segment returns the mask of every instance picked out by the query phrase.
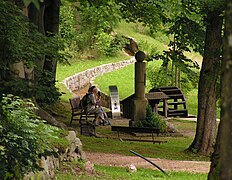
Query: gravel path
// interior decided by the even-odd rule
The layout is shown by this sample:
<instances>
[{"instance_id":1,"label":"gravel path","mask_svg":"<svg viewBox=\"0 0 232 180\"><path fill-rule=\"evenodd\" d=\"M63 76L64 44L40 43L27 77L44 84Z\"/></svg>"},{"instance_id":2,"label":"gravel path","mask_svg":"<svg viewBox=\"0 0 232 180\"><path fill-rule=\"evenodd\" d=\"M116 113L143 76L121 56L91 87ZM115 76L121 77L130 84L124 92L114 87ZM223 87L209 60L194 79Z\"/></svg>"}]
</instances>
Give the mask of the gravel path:
<instances>
[{"instance_id":1,"label":"gravel path","mask_svg":"<svg viewBox=\"0 0 232 180\"><path fill-rule=\"evenodd\" d=\"M156 167L139 157L135 156L127 156L116 154L97 153L91 152L86 152L86 156L89 161L95 164L101 165L112 166L117 166L126 167L130 165L131 164L135 165L138 168L148 168L157 169ZM154 158L147 158L151 161L157 165L165 171L185 171L195 173L208 173L209 171L210 166L210 162L200 161L186 161L170 160Z\"/></svg>"}]
</instances>

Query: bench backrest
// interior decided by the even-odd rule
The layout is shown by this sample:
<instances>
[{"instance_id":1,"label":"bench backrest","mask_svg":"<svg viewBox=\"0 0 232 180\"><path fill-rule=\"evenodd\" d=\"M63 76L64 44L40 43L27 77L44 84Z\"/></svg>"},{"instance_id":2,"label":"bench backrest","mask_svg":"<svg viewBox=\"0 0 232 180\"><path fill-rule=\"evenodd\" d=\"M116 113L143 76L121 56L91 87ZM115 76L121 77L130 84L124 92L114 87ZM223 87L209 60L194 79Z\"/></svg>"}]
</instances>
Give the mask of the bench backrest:
<instances>
[{"instance_id":1,"label":"bench backrest","mask_svg":"<svg viewBox=\"0 0 232 180\"><path fill-rule=\"evenodd\" d=\"M80 108L80 97L79 96L69 99L72 110L76 110Z\"/></svg>"}]
</instances>

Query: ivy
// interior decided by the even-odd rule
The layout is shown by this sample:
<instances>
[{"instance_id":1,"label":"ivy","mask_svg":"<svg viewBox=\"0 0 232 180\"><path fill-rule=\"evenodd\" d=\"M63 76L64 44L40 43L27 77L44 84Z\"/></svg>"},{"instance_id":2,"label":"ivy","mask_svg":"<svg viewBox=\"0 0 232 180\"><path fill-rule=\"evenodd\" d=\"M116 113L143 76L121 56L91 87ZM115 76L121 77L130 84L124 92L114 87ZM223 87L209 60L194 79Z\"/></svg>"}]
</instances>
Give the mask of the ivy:
<instances>
[{"instance_id":1,"label":"ivy","mask_svg":"<svg viewBox=\"0 0 232 180\"><path fill-rule=\"evenodd\" d=\"M0 24L0 94L4 93L7 94L14 94L19 96L28 97L36 97L40 101L51 103L59 99L59 93L55 86L54 77L51 76L44 76L44 70L40 68L43 61L44 57L54 59L61 62L66 62L70 55L63 51L64 49L64 43L59 35L50 36L46 36L38 31L38 27L28 21L28 18L23 14L22 10L11 1L6 0L2 0L0 3L0 17L1 15ZM35 71L31 72L36 76L29 78L16 78L16 73L12 71L14 63L17 63L20 62L25 66L23 67ZM43 82L52 83L45 87L44 84L46 83L39 83ZM46 97L50 90L48 101L45 97ZM39 79L43 76L44 80Z\"/></svg>"}]
</instances>

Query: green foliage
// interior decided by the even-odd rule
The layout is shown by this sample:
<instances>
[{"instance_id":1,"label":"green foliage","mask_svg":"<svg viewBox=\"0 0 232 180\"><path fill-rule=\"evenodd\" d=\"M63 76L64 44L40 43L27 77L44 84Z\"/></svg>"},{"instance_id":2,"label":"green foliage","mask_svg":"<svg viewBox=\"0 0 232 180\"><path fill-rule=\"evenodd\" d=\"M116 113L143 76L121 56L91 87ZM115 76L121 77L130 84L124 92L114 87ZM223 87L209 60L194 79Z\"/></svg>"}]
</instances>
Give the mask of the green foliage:
<instances>
[{"instance_id":1,"label":"green foliage","mask_svg":"<svg viewBox=\"0 0 232 180\"><path fill-rule=\"evenodd\" d=\"M152 112L151 106L148 104L146 107L146 119L144 120L139 121L139 123L135 125L137 125L139 127L153 127L158 128L161 132L165 132L167 128L167 125L165 121L163 120L162 120L161 116L160 116L156 113Z\"/></svg>"},{"instance_id":2,"label":"green foliage","mask_svg":"<svg viewBox=\"0 0 232 180\"><path fill-rule=\"evenodd\" d=\"M160 73L164 79L158 79L159 83L153 85L157 87L162 86L173 86L174 84L174 76L177 80L177 74L174 75L173 67L177 68L181 72L180 81L180 86L185 92L189 91L192 87L196 87L198 82L198 75L197 71L199 68L197 63L193 61L186 57L185 52L191 52L190 47L195 51L200 52L202 55L203 50L204 40L205 34L204 27L202 23L202 18L199 14L195 13L191 13L180 7L184 6L184 2L181 3L177 3L170 9L174 10L174 16L167 16L171 13L169 9L165 9L166 13L167 22L168 28L166 32L172 40L170 40L169 45L169 49L164 51L163 50L163 54L158 54L158 53L151 55L151 59L158 60L162 59L163 63L162 66L158 72L155 73L158 78ZM156 82L153 73L150 68L150 73L149 77L152 82Z\"/></svg>"},{"instance_id":3,"label":"green foliage","mask_svg":"<svg viewBox=\"0 0 232 180\"><path fill-rule=\"evenodd\" d=\"M116 26L120 19L120 15L119 6L111 0L109 1L105 1L104 3L90 2L83 0L80 3L80 7L77 8L79 14L78 23L79 28L77 32L78 32L78 41L77 43L80 50L92 49L96 47L100 54L107 55L114 55L116 50L118 52L118 44L117 37L111 34L113 27Z\"/></svg>"},{"instance_id":4,"label":"green foliage","mask_svg":"<svg viewBox=\"0 0 232 180\"><path fill-rule=\"evenodd\" d=\"M25 52L24 51L26 47L24 47L28 44L25 42L28 33L27 32L28 23L26 23L25 18L20 10L12 3L4 0L0 2L0 17L1 15L0 24L0 56L0 71L6 70L8 69L7 64L6 62L11 63L15 61L21 60L25 56Z\"/></svg>"},{"instance_id":5,"label":"green foliage","mask_svg":"<svg viewBox=\"0 0 232 180\"><path fill-rule=\"evenodd\" d=\"M98 1L90 1L82 0L79 4L71 2L64 1L61 7L60 18L60 32L62 39L65 45L65 52L69 52L74 59L77 55L81 56L85 52L91 53L97 57L101 55L112 56L116 54L121 49L120 36L115 35L111 33L113 28L119 22L120 16L119 5L115 4L112 0L99 3Z\"/></svg>"},{"instance_id":6,"label":"green foliage","mask_svg":"<svg viewBox=\"0 0 232 180\"><path fill-rule=\"evenodd\" d=\"M165 64L170 61L171 61L171 58L166 55L162 55L160 56L156 56L156 58L161 58L163 61L159 63L156 61L152 62L148 62L147 71L147 78L152 88L155 87L169 86L173 86L173 74L171 64ZM178 67L181 72L180 86L183 92L186 93L192 89L197 87L198 82L199 72L195 69L199 69L198 68L194 69L195 65L195 63L190 60L186 58L187 61L182 60L177 62L176 60L175 63Z\"/></svg>"},{"instance_id":7,"label":"green foliage","mask_svg":"<svg viewBox=\"0 0 232 180\"><path fill-rule=\"evenodd\" d=\"M158 52L158 50L157 45L153 44L152 45L147 41L141 40L138 44L138 45L140 48L141 49L149 55L157 54Z\"/></svg>"},{"instance_id":8,"label":"green foliage","mask_svg":"<svg viewBox=\"0 0 232 180\"><path fill-rule=\"evenodd\" d=\"M160 27L159 25L161 21L162 12L161 7L162 4L160 0L150 1L142 0L138 1L124 0L117 0L115 1L121 4L121 9L123 16L123 18L127 20L129 22L137 22L137 21L141 23L145 26L148 26L153 30Z\"/></svg>"},{"instance_id":9,"label":"green foliage","mask_svg":"<svg viewBox=\"0 0 232 180\"><path fill-rule=\"evenodd\" d=\"M53 86L55 86L55 82L54 82L46 87L35 78L42 77L41 74L44 73L40 68L41 64L46 54L46 61L53 60L66 61L69 55L61 51L64 47L62 42L59 36L50 35L47 37L38 31L37 27L28 21L28 19L18 7L10 1L4 0L0 2L0 51L0 93L9 93L17 95L27 97L31 97L36 95L34 94L41 94L41 92L36 92L37 88L40 90L46 88L43 92L45 92L49 94L50 99L57 99L57 89ZM37 74L34 77L35 79L23 78L17 78L19 72L15 71L13 73L13 65L18 62L22 62L22 67L27 68ZM49 82L53 81L54 77L50 76L51 77L45 76L45 82L48 81ZM53 90L51 93L48 93L49 87ZM45 94L41 95L42 96L48 96Z\"/></svg>"},{"instance_id":10,"label":"green foliage","mask_svg":"<svg viewBox=\"0 0 232 180\"><path fill-rule=\"evenodd\" d=\"M39 2L43 2L45 0L23 0L23 4L24 2L25 6L29 6L30 3L33 3L36 8L39 9L40 7Z\"/></svg>"},{"instance_id":11,"label":"green foliage","mask_svg":"<svg viewBox=\"0 0 232 180\"><path fill-rule=\"evenodd\" d=\"M39 168L36 162L39 154L44 152L46 150L51 150L49 143L58 141L58 136L59 132L57 128L47 125L35 115L35 107L33 103L28 99L20 99L19 97L11 95L5 95L1 103L2 108L4 117L0 122L0 165L1 163L0 172L0 176L5 179L18 179L22 178L24 174L30 171L35 171Z\"/></svg>"},{"instance_id":12,"label":"green foliage","mask_svg":"<svg viewBox=\"0 0 232 180\"><path fill-rule=\"evenodd\" d=\"M198 52L203 53L205 33L205 27L203 23L204 16L199 13L199 7L191 6L183 1L170 1L172 0L159 1L155 0L151 1L124 1L118 0L118 2L122 3L121 9L123 13L123 17L132 22L139 22L150 29L150 34L154 37L157 32L165 32L170 39L169 42L169 50L164 50L162 54L154 47L146 46L146 42L140 42L141 46L149 55L148 61L161 59L163 61L163 65L154 76L152 69L150 72L150 82L155 84L157 86L163 86L174 85L174 78L175 76L171 66L176 67L181 73L180 80L176 86L180 85L180 87L187 91L193 87L196 87L198 80L198 72L194 69L198 69L198 65L194 62L185 56L185 52L190 52L190 49ZM176 74L176 81L178 78L178 74ZM145 8L147 13L143 13ZM193 5L194 1L189 4ZM156 77L162 77L158 79L158 81Z\"/></svg>"},{"instance_id":13,"label":"green foliage","mask_svg":"<svg viewBox=\"0 0 232 180\"><path fill-rule=\"evenodd\" d=\"M96 42L93 47L95 47L102 55L109 56L113 56L117 54L122 48L122 46L123 40L121 36L117 35L112 36L111 34L106 33L102 30L99 30L99 31L95 37L96 37Z\"/></svg>"},{"instance_id":14,"label":"green foliage","mask_svg":"<svg viewBox=\"0 0 232 180\"><path fill-rule=\"evenodd\" d=\"M0 62L0 68L2 77L8 76L10 74L6 72L10 69L9 65L18 62L23 61L27 68L31 68L37 66L36 61L41 59L45 54L56 58L61 60L61 58L57 52L58 47L62 48L62 45L57 45L60 43L57 37L46 37L38 31L38 28L34 25L28 22L28 19L24 16L22 11L17 6L12 3L4 0L0 2L0 16L2 17L0 20L0 45L1 43L0 50L1 48L0 55Z\"/></svg>"},{"instance_id":15,"label":"green foliage","mask_svg":"<svg viewBox=\"0 0 232 180\"><path fill-rule=\"evenodd\" d=\"M79 49L78 47L77 40L78 42L78 37L76 17L76 13L75 9L72 5L72 4L65 1L64 1L61 6L60 9L60 17L59 32L61 36L61 41L63 42L64 46L64 52L69 53L73 59L75 57Z\"/></svg>"},{"instance_id":16,"label":"green foliage","mask_svg":"<svg viewBox=\"0 0 232 180\"><path fill-rule=\"evenodd\" d=\"M45 70L38 78L38 80L39 86L35 87L35 97L38 103L44 103L51 104L59 100L59 98L61 95L61 94L58 89L55 85L54 79L53 79L50 71Z\"/></svg>"}]
</instances>

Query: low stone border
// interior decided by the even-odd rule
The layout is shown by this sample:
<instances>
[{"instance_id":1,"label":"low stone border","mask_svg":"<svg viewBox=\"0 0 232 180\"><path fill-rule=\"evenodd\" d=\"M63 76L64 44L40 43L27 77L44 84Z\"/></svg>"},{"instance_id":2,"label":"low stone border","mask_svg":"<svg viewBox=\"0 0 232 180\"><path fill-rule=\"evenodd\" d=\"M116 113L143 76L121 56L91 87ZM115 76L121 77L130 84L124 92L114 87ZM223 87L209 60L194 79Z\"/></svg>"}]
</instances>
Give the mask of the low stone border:
<instances>
[{"instance_id":1,"label":"low stone border","mask_svg":"<svg viewBox=\"0 0 232 180\"><path fill-rule=\"evenodd\" d=\"M126 66L134 63L135 62L135 58L133 56L130 60L126 60L114 63L112 63L106 64L89 69L86 70L82 72L77 73L72 76L65 78L63 82L67 89L69 89L71 93L72 92L76 90L79 90L89 85L89 83L95 79L98 76L102 75L102 74L117 70Z\"/></svg>"},{"instance_id":2,"label":"low stone border","mask_svg":"<svg viewBox=\"0 0 232 180\"><path fill-rule=\"evenodd\" d=\"M63 162L67 162L76 161L80 159L84 161L86 161L86 157L85 153L82 148L82 144L79 138L77 138L76 133L75 131L69 131L69 133L66 137L69 143L67 147L64 149L54 149L54 150L53 154L52 152L50 153L55 155L51 155L44 157L43 155L38 161L38 165L44 170L42 170L38 172L31 172L24 177L24 180L34 180L32 179L50 180L55 179L55 171L60 168L60 163Z\"/></svg>"}]
</instances>

